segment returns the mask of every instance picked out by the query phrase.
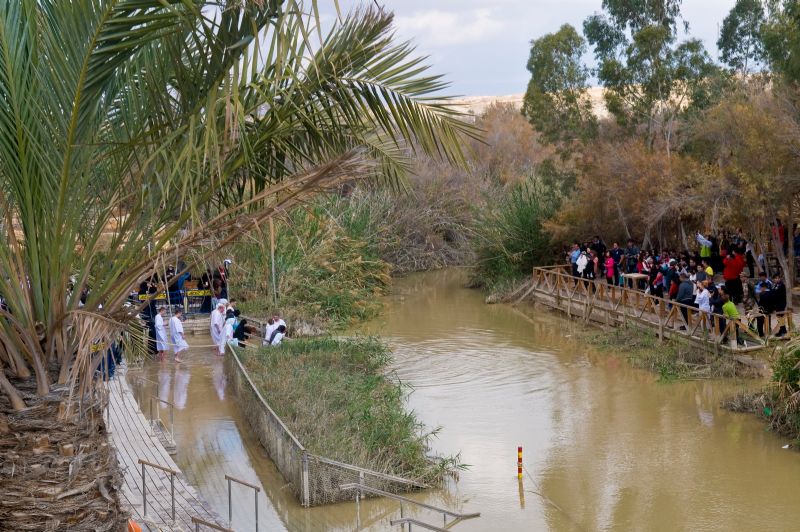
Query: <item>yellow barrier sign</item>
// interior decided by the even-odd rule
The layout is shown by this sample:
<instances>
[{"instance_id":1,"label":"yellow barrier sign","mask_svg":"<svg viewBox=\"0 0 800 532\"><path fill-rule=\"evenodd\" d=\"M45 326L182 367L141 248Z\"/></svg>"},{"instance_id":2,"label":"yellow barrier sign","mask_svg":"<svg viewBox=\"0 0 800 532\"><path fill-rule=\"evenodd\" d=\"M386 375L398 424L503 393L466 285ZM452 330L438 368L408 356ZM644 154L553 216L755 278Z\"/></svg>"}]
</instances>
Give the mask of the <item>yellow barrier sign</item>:
<instances>
[{"instance_id":1,"label":"yellow barrier sign","mask_svg":"<svg viewBox=\"0 0 800 532\"><path fill-rule=\"evenodd\" d=\"M211 290L205 289L197 289L195 290L190 290L186 291L186 296L189 297L212 296Z\"/></svg>"},{"instance_id":2,"label":"yellow barrier sign","mask_svg":"<svg viewBox=\"0 0 800 532\"><path fill-rule=\"evenodd\" d=\"M154 294L141 294L137 297L141 301L145 301L150 299L155 300L166 300L167 296L165 292L160 292L162 293Z\"/></svg>"}]
</instances>

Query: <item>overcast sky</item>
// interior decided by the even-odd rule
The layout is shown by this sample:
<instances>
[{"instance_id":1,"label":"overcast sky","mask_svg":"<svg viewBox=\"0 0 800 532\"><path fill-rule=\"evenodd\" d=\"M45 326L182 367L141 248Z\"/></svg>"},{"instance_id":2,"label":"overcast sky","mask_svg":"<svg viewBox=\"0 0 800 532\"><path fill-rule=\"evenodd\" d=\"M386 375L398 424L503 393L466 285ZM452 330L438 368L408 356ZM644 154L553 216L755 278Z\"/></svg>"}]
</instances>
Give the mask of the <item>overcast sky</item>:
<instances>
[{"instance_id":1,"label":"overcast sky","mask_svg":"<svg viewBox=\"0 0 800 532\"><path fill-rule=\"evenodd\" d=\"M444 74L451 83L450 93L456 95L502 95L524 92L529 76L525 67L529 52L531 40L556 30L564 23L570 23L581 31L583 19L601 9L601 0L444 0L379 0L378 3L395 12L399 36L417 43L417 51L429 56L435 72ZM712 57L717 58L716 42L719 25L736 0L683 0L683 15L690 25L690 34L703 40ZM344 11L359 4L359 0L340 0L340 5Z\"/></svg>"}]
</instances>

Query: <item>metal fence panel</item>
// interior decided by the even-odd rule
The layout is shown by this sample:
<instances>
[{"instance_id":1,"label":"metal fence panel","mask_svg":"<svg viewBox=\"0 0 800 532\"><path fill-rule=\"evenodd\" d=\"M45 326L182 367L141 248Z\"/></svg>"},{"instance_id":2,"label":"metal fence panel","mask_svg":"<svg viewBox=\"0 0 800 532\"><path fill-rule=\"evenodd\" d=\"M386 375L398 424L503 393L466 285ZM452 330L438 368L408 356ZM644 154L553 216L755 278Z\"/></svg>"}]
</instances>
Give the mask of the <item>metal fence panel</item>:
<instances>
[{"instance_id":1,"label":"metal fence panel","mask_svg":"<svg viewBox=\"0 0 800 532\"><path fill-rule=\"evenodd\" d=\"M340 490L342 484L362 482L366 486L393 493L401 493L428 487L421 483L339 462L309 453L258 391L234 350L230 349L225 361L227 376L246 419L278 469L290 485L298 500L305 506L313 506L351 500L355 494Z\"/></svg>"}]
</instances>

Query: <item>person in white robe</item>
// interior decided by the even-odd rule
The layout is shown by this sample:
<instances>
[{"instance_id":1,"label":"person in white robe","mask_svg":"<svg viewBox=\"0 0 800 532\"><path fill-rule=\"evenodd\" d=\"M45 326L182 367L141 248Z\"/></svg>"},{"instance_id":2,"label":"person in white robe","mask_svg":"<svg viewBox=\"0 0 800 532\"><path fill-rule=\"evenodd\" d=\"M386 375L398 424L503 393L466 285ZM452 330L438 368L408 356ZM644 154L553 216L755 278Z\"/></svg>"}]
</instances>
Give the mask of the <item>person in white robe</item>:
<instances>
[{"instance_id":1,"label":"person in white robe","mask_svg":"<svg viewBox=\"0 0 800 532\"><path fill-rule=\"evenodd\" d=\"M182 314L182 309L177 308L174 315L170 320L169 324L171 333L172 347L175 354L175 362L182 362L181 353L189 348L189 346L185 338L183 326L180 318Z\"/></svg>"},{"instance_id":2,"label":"person in white robe","mask_svg":"<svg viewBox=\"0 0 800 532\"><path fill-rule=\"evenodd\" d=\"M225 329L226 325L226 320L225 305L218 303L218 310L216 318L216 325L219 331L215 341L218 356L224 356L225 348L227 341L226 333Z\"/></svg>"},{"instance_id":3,"label":"person in white robe","mask_svg":"<svg viewBox=\"0 0 800 532\"><path fill-rule=\"evenodd\" d=\"M154 325L156 337L157 353L160 361L164 362L165 353L168 349L167 334L163 318L165 314L165 308L163 306L159 308L154 320Z\"/></svg>"},{"instance_id":4,"label":"person in white robe","mask_svg":"<svg viewBox=\"0 0 800 532\"><path fill-rule=\"evenodd\" d=\"M263 345L269 345L269 340L271 337L273 332L278 326L274 322L274 318L270 317L267 322L265 329L263 340Z\"/></svg>"},{"instance_id":5,"label":"person in white robe","mask_svg":"<svg viewBox=\"0 0 800 532\"><path fill-rule=\"evenodd\" d=\"M270 339L269 344L272 346L279 346L286 333L286 325L280 325L273 333Z\"/></svg>"},{"instance_id":6,"label":"person in white robe","mask_svg":"<svg viewBox=\"0 0 800 532\"><path fill-rule=\"evenodd\" d=\"M219 345L222 334L222 330L224 326L225 312L225 306L223 302L218 302L216 308L211 312L210 329L210 333L213 344L217 346Z\"/></svg>"},{"instance_id":7,"label":"person in white robe","mask_svg":"<svg viewBox=\"0 0 800 532\"><path fill-rule=\"evenodd\" d=\"M234 330L235 318L231 317L226 319L223 331L225 344L229 344L231 345L238 346L238 340L233 337ZM222 354L224 354L224 346L223 350Z\"/></svg>"}]
</instances>

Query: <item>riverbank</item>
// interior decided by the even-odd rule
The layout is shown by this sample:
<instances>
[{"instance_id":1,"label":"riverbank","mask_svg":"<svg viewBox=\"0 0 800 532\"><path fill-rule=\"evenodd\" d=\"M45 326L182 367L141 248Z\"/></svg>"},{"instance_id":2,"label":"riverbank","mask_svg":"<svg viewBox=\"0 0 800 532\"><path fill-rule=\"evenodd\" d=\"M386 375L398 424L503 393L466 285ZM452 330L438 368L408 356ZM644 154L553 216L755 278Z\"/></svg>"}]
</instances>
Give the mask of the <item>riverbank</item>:
<instances>
[{"instance_id":1,"label":"riverbank","mask_svg":"<svg viewBox=\"0 0 800 532\"><path fill-rule=\"evenodd\" d=\"M375 338L369 337L347 339L323 337L286 341L278 348L263 348L257 351L239 350L240 357L254 383L267 401L309 451L333 459L376 471L402 477L430 485L441 485L445 479L460 469L458 457L431 457L430 440L438 431L426 429L418 420L414 412L406 410L407 388L386 369L392 357L387 346Z\"/></svg>"},{"instance_id":2,"label":"riverbank","mask_svg":"<svg viewBox=\"0 0 800 532\"><path fill-rule=\"evenodd\" d=\"M800 449L800 345L793 343L785 348L772 366L773 375L769 383L757 391L743 391L734 396L723 401L723 406L731 411L750 413L767 423L769 430L779 435L793 439L793 446Z\"/></svg>"},{"instance_id":3,"label":"riverbank","mask_svg":"<svg viewBox=\"0 0 800 532\"><path fill-rule=\"evenodd\" d=\"M587 326L579 332L580 338L601 351L623 357L634 367L647 370L656 374L662 382L686 379L748 378L760 378L760 372L754 368L739 363L728 354L715 355L711 346L703 347L677 337L669 337L660 341L655 332L630 324L604 328Z\"/></svg>"}]
</instances>

